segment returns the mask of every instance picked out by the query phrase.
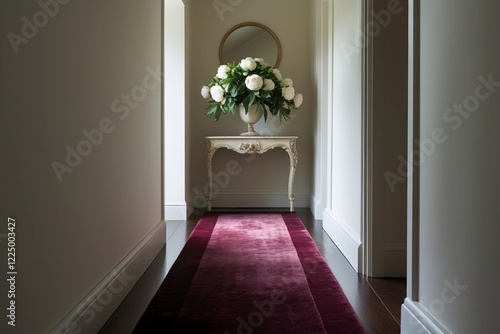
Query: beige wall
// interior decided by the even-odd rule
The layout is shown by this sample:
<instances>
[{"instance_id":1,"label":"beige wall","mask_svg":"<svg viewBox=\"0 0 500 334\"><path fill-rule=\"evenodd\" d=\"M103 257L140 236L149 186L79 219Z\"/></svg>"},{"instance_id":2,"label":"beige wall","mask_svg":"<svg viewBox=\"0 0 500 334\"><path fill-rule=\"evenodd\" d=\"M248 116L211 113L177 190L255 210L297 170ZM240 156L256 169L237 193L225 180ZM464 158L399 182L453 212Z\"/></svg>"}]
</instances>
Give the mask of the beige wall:
<instances>
[{"instance_id":1,"label":"beige wall","mask_svg":"<svg viewBox=\"0 0 500 334\"><path fill-rule=\"evenodd\" d=\"M295 180L296 201L299 206L309 206L309 196L312 186L312 150L313 146L311 120L316 111L312 109L310 88L313 77L313 68L311 62L311 14L313 2L298 0L257 0L253 1L233 1L226 11L216 11L212 1L186 1L188 52L187 66L189 75L187 94L188 105L187 109L189 124L189 187L186 192L192 195L191 201L196 206L203 206L205 200L201 195L207 181L205 170L204 156L206 151L205 135L238 135L247 129L238 116L224 115L217 123L203 113L208 103L200 95L200 87L207 84L215 74L219 65L218 50L221 39L228 30L237 24L248 21L259 22L271 28L279 38L283 51L280 69L284 76L292 78L296 89L304 95L304 102L300 109L293 111L294 117L287 125L268 120L265 125L262 120L255 128L263 134L286 135L298 135L299 164ZM219 196L213 200L215 205L227 205L230 198L242 206L249 204L247 194L255 195L251 199L260 206L272 205L277 198L280 206L287 206L287 185L289 166L288 154L281 150L271 151L250 161L250 156L241 156L236 153L220 150L215 154L213 166L215 173L225 170L226 163L231 160L237 161L243 172L230 178L229 182L223 182L223 192L228 196Z\"/></svg>"},{"instance_id":2,"label":"beige wall","mask_svg":"<svg viewBox=\"0 0 500 334\"><path fill-rule=\"evenodd\" d=\"M161 221L161 91L152 76L144 83L149 67L155 69L161 60L161 1L140 2L128 0L112 0L99 2L73 1L59 5L58 12L52 7L52 16L44 15L49 22L39 21L38 32L19 45L17 55L6 36L10 31L21 36L24 16L33 23L33 15L43 21L43 10L37 1L1 1L0 110L2 167L1 216L0 233L5 236L8 216L16 218L18 276L16 283L17 323L14 333L47 333L99 283ZM67 145L75 150L85 137L82 131L98 128L108 130L96 147L67 173L62 174L60 183L52 167L54 160L66 166ZM114 100L122 98L122 94L131 95L135 106L125 118L123 101L114 106L122 111L114 113L111 106ZM5 301L7 290L5 276L0 285L3 299L1 332L6 333ZM5 239L1 239L1 263L6 264ZM143 101L141 95L145 90L147 94Z\"/></svg>"},{"instance_id":3,"label":"beige wall","mask_svg":"<svg viewBox=\"0 0 500 334\"><path fill-rule=\"evenodd\" d=\"M373 148L374 152L373 189L373 220L375 228L373 229L374 265L377 269L372 274L378 276L406 276L406 180L402 178L395 180L402 159L406 159L407 151L407 66L408 62L407 31L408 22L407 17L407 1L398 1L376 0L374 4L374 12L378 14L381 19L372 18L380 28L380 32L373 37ZM392 6L388 4L397 4Z\"/></svg>"}]
</instances>

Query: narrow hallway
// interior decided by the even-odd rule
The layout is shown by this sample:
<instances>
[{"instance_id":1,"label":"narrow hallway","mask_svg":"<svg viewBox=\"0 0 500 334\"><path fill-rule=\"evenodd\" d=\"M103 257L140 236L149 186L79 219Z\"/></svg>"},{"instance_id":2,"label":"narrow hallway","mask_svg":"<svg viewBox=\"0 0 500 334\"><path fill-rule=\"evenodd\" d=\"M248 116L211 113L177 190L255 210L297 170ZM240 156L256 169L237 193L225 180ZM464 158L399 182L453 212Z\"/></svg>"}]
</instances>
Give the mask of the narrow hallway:
<instances>
[{"instance_id":1,"label":"narrow hallway","mask_svg":"<svg viewBox=\"0 0 500 334\"><path fill-rule=\"evenodd\" d=\"M309 209L298 208L297 212L339 282L361 321L367 332L371 334L381 333L385 334L400 333L400 309L406 294L406 280L402 278L371 278L359 275L355 271L322 228L322 221L315 220ZM166 254L164 249L158 256L124 301L98 334L125 333L131 332L182 249L187 239L201 216L197 214L186 221L167 221L167 237ZM282 211L282 209L276 209L273 211Z\"/></svg>"}]
</instances>

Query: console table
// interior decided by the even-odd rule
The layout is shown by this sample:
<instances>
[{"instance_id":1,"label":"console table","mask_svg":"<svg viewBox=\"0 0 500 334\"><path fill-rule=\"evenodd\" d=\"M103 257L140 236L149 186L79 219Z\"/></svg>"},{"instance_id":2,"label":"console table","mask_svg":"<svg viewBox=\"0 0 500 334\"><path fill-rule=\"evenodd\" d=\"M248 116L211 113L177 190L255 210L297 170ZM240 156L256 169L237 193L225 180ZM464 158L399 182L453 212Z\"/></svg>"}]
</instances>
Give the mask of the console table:
<instances>
[{"instance_id":1,"label":"console table","mask_svg":"<svg viewBox=\"0 0 500 334\"><path fill-rule=\"evenodd\" d=\"M207 202L208 206L207 210L211 212L212 206L212 189L213 185L212 160L214 153L221 148L225 148L241 154L262 154L274 148L280 148L284 150L288 153L290 160L290 167L288 185L288 196L290 203L290 212L294 212L294 203L293 186L295 173L298 161L298 155L296 147L297 136L257 136L253 137L237 136L206 136L207 143L206 164L208 175L208 187Z\"/></svg>"}]
</instances>

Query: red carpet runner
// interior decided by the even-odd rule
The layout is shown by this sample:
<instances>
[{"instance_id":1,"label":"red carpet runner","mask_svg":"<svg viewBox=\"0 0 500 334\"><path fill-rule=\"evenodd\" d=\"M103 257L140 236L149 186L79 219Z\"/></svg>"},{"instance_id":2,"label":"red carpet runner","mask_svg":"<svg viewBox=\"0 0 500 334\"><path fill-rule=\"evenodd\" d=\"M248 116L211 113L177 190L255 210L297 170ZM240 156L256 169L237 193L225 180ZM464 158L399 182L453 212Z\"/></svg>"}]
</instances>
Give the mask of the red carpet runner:
<instances>
[{"instance_id":1,"label":"red carpet runner","mask_svg":"<svg viewBox=\"0 0 500 334\"><path fill-rule=\"evenodd\" d=\"M221 214L209 213L202 218L187 241L186 245L139 322L134 333L216 333L224 334L281 333L311 334L316 333L364 333L362 326L342 290L300 219L295 213L257 213L245 214L227 213Z\"/></svg>"}]
</instances>

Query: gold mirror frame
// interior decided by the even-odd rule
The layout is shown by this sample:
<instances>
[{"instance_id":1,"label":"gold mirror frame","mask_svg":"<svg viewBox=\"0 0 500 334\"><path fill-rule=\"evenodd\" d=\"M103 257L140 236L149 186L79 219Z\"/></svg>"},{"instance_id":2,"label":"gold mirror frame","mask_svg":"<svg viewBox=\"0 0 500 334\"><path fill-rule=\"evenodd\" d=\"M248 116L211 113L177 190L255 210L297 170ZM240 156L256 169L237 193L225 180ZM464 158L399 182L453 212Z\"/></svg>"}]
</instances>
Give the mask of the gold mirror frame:
<instances>
[{"instance_id":1,"label":"gold mirror frame","mask_svg":"<svg viewBox=\"0 0 500 334\"><path fill-rule=\"evenodd\" d=\"M231 34L238 29L243 27L250 26L258 27L265 30L271 35L275 42L276 46L277 54L277 58L274 67L278 69L281 59L281 55L282 51L281 44L276 34L268 27L262 24L255 22L245 22L235 26L228 31L223 37L219 47L219 61L221 65L225 64L223 60L223 51L224 45L226 41Z\"/></svg>"}]
</instances>

